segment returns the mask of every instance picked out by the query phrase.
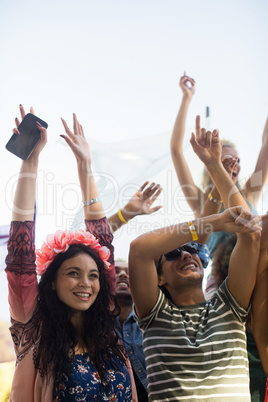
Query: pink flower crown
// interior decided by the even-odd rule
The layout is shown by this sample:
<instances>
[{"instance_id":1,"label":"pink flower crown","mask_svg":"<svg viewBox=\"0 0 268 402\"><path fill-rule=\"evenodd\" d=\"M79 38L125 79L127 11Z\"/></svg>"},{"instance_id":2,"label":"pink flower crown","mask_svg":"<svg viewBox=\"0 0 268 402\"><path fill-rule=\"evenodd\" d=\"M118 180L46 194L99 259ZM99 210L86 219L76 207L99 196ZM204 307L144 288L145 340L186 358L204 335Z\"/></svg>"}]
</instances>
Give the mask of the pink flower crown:
<instances>
[{"instance_id":1,"label":"pink flower crown","mask_svg":"<svg viewBox=\"0 0 268 402\"><path fill-rule=\"evenodd\" d=\"M59 230L54 234L48 235L45 242L43 244L40 249L36 250L36 270L38 275L43 275L48 267L59 253L64 253L68 249L71 244L82 244L88 246L95 251L96 251L99 256L103 262L106 268L109 268L110 264L108 261L110 254L109 248L100 245L96 237L92 233L80 230L73 232Z\"/></svg>"}]
</instances>

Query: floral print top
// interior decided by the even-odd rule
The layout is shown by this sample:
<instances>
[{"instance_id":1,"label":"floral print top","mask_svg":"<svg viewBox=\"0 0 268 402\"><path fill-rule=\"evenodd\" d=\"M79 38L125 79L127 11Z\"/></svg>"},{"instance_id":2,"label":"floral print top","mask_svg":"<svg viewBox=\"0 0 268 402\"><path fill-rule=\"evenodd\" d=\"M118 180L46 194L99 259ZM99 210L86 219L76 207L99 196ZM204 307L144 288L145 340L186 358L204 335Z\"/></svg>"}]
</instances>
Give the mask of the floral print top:
<instances>
[{"instance_id":1,"label":"floral print top","mask_svg":"<svg viewBox=\"0 0 268 402\"><path fill-rule=\"evenodd\" d=\"M105 390L101 383L99 375L88 354L76 354L72 365L73 367L71 375L71 381L64 373L63 380L59 382L55 382L54 387L53 400L57 402L63 401L66 402L73 402L104 401L123 402L132 400L131 383L127 367L117 356L112 356L113 367L114 365L118 369L114 369L109 362L107 363L108 369L106 374L106 378L109 385L108 391Z\"/></svg>"}]
</instances>

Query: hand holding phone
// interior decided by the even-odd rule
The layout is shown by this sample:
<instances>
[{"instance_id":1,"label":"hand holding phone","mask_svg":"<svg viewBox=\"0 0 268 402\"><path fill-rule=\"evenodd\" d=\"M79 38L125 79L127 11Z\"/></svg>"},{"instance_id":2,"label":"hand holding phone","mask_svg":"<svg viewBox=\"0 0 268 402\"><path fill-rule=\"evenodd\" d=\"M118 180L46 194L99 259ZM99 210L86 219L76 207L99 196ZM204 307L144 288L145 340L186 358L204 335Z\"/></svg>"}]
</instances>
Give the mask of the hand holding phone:
<instances>
[{"instance_id":1,"label":"hand holding phone","mask_svg":"<svg viewBox=\"0 0 268 402\"><path fill-rule=\"evenodd\" d=\"M14 133L6 145L6 149L15 155L24 160L28 159L37 144L40 140L40 132L37 127L37 121L45 128L49 127L47 123L33 114L29 112L23 119L17 128L20 133L19 135Z\"/></svg>"}]
</instances>

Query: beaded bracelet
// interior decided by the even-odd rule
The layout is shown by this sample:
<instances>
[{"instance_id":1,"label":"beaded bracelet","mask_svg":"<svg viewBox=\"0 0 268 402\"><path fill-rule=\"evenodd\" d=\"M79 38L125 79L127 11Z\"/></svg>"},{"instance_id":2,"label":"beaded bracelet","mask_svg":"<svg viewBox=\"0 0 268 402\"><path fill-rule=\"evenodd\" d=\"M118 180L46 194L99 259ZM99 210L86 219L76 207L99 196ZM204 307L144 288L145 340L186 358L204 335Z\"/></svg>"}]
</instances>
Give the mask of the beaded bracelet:
<instances>
[{"instance_id":1,"label":"beaded bracelet","mask_svg":"<svg viewBox=\"0 0 268 402\"><path fill-rule=\"evenodd\" d=\"M192 240L194 241L198 240L198 236L196 232L196 229L192 221L189 221L188 224L188 226L192 236Z\"/></svg>"},{"instance_id":2,"label":"beaded bracelet","mask_svg":"<svg viewBox=\"0 0 268 402\"><path fill-rule=\"evenodd\" d=\"M96 197L86 201L82 201L83 205L85 206L89 206L98 202L101 200L100 196L98 196Z\"/></svg>"},{"instance_id":3,"label":"beaded bracelet","mask_svg":"<svg viewBox=\"0 0 268 402\"><path fill-rule=\"evenodd\" d=\"M221 206L223 202L222 200L218 200L214 198L211 194L210 192L208 195L209 200L215 203L220 206Z\"/></svg>"},{"instance_id":4,"label":"beaded bracelet","mask_svg":"<svg viewBox=\"0 0 268 402\"><path fill-rule=\"evenodd\" d=\"M127 224L128 223L124 218L121 211L121 207L118 211L118 216L120 220L123 224Z\"/></svg>"}]
</instances>

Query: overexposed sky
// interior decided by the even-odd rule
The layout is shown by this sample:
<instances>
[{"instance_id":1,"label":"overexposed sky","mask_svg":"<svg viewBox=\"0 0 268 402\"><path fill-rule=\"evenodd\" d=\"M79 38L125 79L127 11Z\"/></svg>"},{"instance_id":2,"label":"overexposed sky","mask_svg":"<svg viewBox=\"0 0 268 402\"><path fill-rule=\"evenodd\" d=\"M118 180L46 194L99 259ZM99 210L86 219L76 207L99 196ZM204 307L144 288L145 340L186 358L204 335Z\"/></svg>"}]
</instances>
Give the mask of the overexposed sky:
<instances>
[{"instance_id":1,"label":"overexposed sky","mask_svg":"<svg viewBox=\"0 0 268 402\"><path fill-rule=\"evenodd\" d=\"M20 160L5 150L5 145L11 135L20 102L28 109L34 105L36 115L47 121L49 125L49 142L41 158L40 167L46 184L68 183L71 175L76 175L73 155L57 143L59 134L63 133L60 117L64 117L71 125L71 112L76 112L88 137L98 141L115 142L136 138L141 145L143 136L170 133L172 129L181 98L179 79L184 70L196 80L197 89L190 108L187 125L192 125L196 114L204 115L206 105L211 107L211 128L219 128L221 136L237 143L241 158L241 176L246 177L254 168L261 143L261 136L268 109L267 51L268 35L267 23L268 5L267 0L134 0L88 0L66 1L0 0L0 48L1 52L0 73L0 161L1 165L0 188L2 196L0 200L0 224L9 223L11 216L10 207L13 176L19 169Z\"/></svg>"}]
</instances>

